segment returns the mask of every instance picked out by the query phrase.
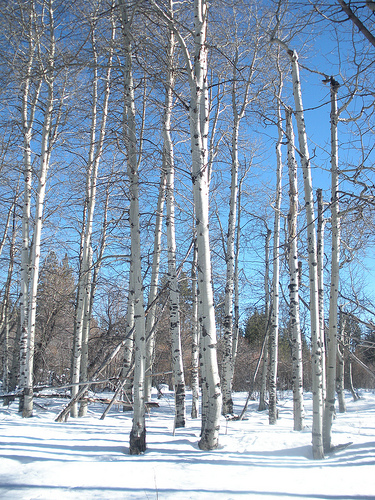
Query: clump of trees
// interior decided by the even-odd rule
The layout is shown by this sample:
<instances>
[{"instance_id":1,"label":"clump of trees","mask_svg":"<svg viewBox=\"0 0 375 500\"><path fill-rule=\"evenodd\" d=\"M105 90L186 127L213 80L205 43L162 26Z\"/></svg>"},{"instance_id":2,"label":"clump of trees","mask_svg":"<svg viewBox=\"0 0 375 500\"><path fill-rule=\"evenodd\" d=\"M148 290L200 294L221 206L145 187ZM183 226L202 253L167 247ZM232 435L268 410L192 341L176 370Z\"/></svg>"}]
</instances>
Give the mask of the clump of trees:
<instances>
[{"instance_id":1,"label":"clump of trees","mask_svg":"<svg viewBox=\"0 0 375 500\"><path fill-rule=\"evenodd\" d=\"M373 243L373 109L374 19L371 3L284 3L183 1L91 1L33 0L29 2L9 1L0 6L0 117L3 134L0 143L1 210L0 217L0 335L2 387L6 395L19 398L19 409L26 418L33 414L34 391L41 385L65 386L72 397L57 419L86 415L88 389L93 383L113 390L134 411L129 453L138 455L146 450L145 410L154 384L167 383L175 392L175 429L186 423L186 386L193 390L192 418L201 417L200 449L217 448L221 415L234 415L232 390L248 390L249 398L259 394L259 410L268 408L270 425L277 424L277 390L294 390L294 430L304 429L303 390L313 390L313 456L320 460L330 449L337 391L340 409L344 410L343 390L348 387L357 398L356 387L371 387L374 382L373 299L358 271ZM321 40L314 32L330 33L319 58L313 57Z\"/></svg>"}]
</instances>

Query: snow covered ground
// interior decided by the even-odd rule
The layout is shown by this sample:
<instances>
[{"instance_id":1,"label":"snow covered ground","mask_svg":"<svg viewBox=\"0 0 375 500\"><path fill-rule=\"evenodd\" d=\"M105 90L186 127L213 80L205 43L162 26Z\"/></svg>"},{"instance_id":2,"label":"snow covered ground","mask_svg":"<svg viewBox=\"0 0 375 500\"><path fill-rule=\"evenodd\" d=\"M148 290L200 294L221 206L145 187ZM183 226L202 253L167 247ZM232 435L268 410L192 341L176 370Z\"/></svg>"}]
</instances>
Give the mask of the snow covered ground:
<instances>
[{"instance_id":1,"label":"snow covered ground","mask_svg":"<svg viewBox=\"0 0 375 500\"><path fill-rule=\"evenodd\" d=\"M264 500L271 499L335 500L358 499L375 499L375 393L362 391L360 400L354 403L348 393L347 398L348 410L346 414L338 414L334 422L333 444L337 445L352 442L350 446L326 457L325 461L313 461L311 451L311 395L306 395L306 429L300 433L293 431L291 394L280 395L279 404L279 419L276 426L269 426L267 412L257 413L257 402L250 403L245 420L241 422L222 419L220 449L210 452L202 452L198 448L200 421L188 420L186 428L173 431L173 396L167 393L160 403L160 408L153 408L147 418L147 440L148 450L140 457L128 456L128 440L132 416L114 407L104 421L98 420L105 406L98 404L90 405L88 417L61 423L53 422L63 404L62 400L38 400L46 409L35 407L35 417L24 421L17 413L17 402L12 403L9 408L0 406L0 498L9 500L30 499L125 499L223 500L238 499ZM235 394L236 410L240 411L246 394Z\"/></svg>"}]
</instances>

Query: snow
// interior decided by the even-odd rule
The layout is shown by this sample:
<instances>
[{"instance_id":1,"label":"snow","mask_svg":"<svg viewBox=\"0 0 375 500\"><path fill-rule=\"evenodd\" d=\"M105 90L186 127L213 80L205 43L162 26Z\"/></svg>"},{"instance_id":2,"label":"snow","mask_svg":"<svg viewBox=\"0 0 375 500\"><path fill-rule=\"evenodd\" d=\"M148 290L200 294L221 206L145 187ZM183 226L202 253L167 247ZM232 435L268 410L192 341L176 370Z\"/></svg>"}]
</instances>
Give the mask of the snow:
<instances>
[{"instance_id":1,"label":"snow","mask_svg":"<svg viewBox=\"0 0 375 500\"><path fill-rule=\"evenodd\" d=\"M313 461L311 450L311 395L306 393L306 429L302 432L293 432L292 398L290 393L281 394L279 401L279 419L276 426L269 426L267 412L257 412L257 402L251 402L244 421L222 420L219 450L208 452L198 450L200 421L188 418L186 428L173 431L173 395L167 392L157 408L152 408L147 418L147 452L141 456L128 456L128 441L132 415L114 407L104 421L99 418L105 406L101 404L90 405L88 416L63 423L53 422L64 404L62 400L39 399L33 419L22 419L17 413L17 400L8 407L0 407L0 498L8 500L31 499L61 500L66 499L137 499L212 500L249 499L253 500L282 499L324 500L375 499L375 391L362 391L360 400L354 403L347 393L347 414L338 414L334 422L333 445L353 443L328 455L323 461ZM236 411L241 411L246 394L238 393L234 395Z\"/></svg>"}]
</instances>

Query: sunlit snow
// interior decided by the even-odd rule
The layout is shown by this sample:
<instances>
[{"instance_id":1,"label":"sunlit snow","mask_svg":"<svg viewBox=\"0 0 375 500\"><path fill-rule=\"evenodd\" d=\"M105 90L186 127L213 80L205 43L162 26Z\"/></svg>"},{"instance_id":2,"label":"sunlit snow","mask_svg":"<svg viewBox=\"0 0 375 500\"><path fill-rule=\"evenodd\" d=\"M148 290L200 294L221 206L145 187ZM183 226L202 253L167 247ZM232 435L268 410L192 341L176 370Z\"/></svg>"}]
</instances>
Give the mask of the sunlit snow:
<instances>
[{"instance_id":1,"label":"sunlit snow","mask_svg":"<svg viewBox=\"0 0 375 500\"><path fill-rule=\"evenodd\" d=\"M226 421L223 416L221 424L220 449L210 452L202 452L198 448L200 421L187 418L186 428L173 431L173 394L166 391L159 408L152 408L147 417L147 451L143 456L128 456L128 440L131 423L131 413L124 413L115 406L104 420L99 420L105 406L101 404L90 405L88 417L61 423L53 421L64 404L64 400L38 399L33 418L25 420L17 414L17 400L8 407L0 407L0 498L9 500L30 499L125 499L223 500L238 499L264 500L269 499L319 499L324 500L375 499L375 391L361 391L361 399L355 403L347 393L347 414L337 414L333 429L333 445L353 443L329 455L322 461L313 461L311 450L311 394L306 394L306 429L302 432L293 431L291 393L281 393L279 397L279 419L276 426L269 426L267 412L257 412L257 402L251 402L244 421ZM246 395L238 392L235 396L236 411L241 412ZM188 398L187 415L191 411Z\"/></svg>"}]
</instances>

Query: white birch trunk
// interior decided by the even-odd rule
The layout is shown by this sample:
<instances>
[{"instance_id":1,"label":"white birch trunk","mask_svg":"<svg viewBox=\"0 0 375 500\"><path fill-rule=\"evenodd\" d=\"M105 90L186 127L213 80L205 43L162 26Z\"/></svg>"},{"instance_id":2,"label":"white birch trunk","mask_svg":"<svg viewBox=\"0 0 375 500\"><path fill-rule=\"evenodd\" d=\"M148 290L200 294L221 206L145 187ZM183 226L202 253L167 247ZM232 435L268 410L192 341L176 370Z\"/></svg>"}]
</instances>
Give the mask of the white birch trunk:
<instances>
[{"instance_id":1,"label":"white birch trunk","mask_svg":"<svg viewBox=\"0 0 375 500\"><path fill-rule=\"evenodd\" d=\"M223 396L222 415L233 414L232 386L234 370L233 363L233 304L234 282L234 262L235 250L234 246L237 210L238 176L238 148L239 120L235 114L232 136L232 155L231 178L231 186L229 206L228 225L228 229L226 243L226 280L224 306L224 322L223 320L224 334L223 338L224 344L222 379L222 386ZM238 112L234 105L234 112Z\"/></svg>"},{"instance_id":2,"label":"white birch trunk","mask_svg":"<svg viewBox=\"0 0 375 500\"><path fill-rule=\"evenodd\" d=\"M92 249L90 244L89 254L88 268L90 271L86 273L85 289L91 293L86 293L84 297L84 307L83 305L84 312L82 326L82 346L80 364L79 382L87 382L88 378L88 358L89 356L88 347L90 324L90 315L92 302L91 300L92 280L91 269L92 265ZM88 404L87 399L81 399L78 415L79 417L83 417L87 415L87 410ZM78 390L80 386L76 386Z\"/></svg>"},{"instance_id":3,"label":"white birch trunk","mask_svg":"<svg viewBox=\"0 0 375 500\"><path fill-rule=\"evenodd\" d=\"M270 311L269 302L269 248L272 232L267 226L267 232L265 242L265 270L264 281L265 303L265 311L266 327L264 344L264 349L262 371L261 383L259 399L258 411L263 411L267 409L266 398L267 379L268 369L268 351Z\"/></svg>"},{"instance_id":4,"label":"white birch trunk","mask_svg":"<svg viewBox=\"0 0 375 500\"><path fill-rule=\"evenodd\" d=\"M337 343L337 366L336 385L336 389L338 398L339 406L339 413L346 413L345 391L344 380L345 368L345 364L344 349L340 347L339 343ZM345 329L346 319L343 314L340 307L340 317L339 321L340 329L340 337L341 343L345 343Z\"/></svg>"},{"instance_id":5,"label":"white birch trunk","mask_svg":"<svg viewBox=\"0 0 375 500\"><path fill-rule=\"evenodd\" d=\"M331 439L332 425L335 409L336 375L337 343L338 321L338 303L339 281L340 238L339 196L338 152L337 121L338 123L337 96L337 86L331 83L331 193L331 212L332 234L331 269L330 297L329 306L329 323L327 341L327 350L326 395L324 415L324 431L323 438L325 451L329 451L332 446Z\"/></svg>"},{"instance_id":6,"label":"white birch trunk","mask_svg":"<svg viewBox=\"0 0 375 500\"><path fill-rule=\"evenodd\" d=\"M115 37L114 21L112 17L111 46L104 83L104 96L102 106L102 114L99 132L97 131L98 111L98 86L100 79L98 72L98 56L94 29L91 33L91 38L93 53L94 74L93 83L93 96L91 116L90 146L86 179L86 197L85 201L81 258L81 264L77 292L77 299L76 320L71 374L72 390L72 399L78 393L80 381L84 382L87 377L88 343L88 332L90 320L89 315L91 310L92 266L91 244L96 197L98 171L105 137L110 89L110 79L112 66L113 44ZM78 403L72 405L71 417L85 416L85 403L79 415L78 411ZM85 354L82 361L82 349ZM81 377L82 367L84 372Z\"/></svg>"},{"instance_id":7,"label":"white birch trunk","mask_svg":"<svg viewBox=\"0 0 375 500\"><path fill-rule=\"evenodd\" d=\"M143 296L143 286L141 262L140 220L139 203L139 174L138 170L140 159L140 154L138 150L136 131L136 116L132 62L133 50L131 42L131 26L132 16L129 16L129 8L126 0L120 0L122 23L125 65L124 72L125 81L124 112L124 135L127 157L127 171L129 180L130 202L130 211L129 215L131 236L131 251L130 282L132 287L129 291L134 303L134 360L135 364L134 373L134 402L133 425L130 433L129 454L136 455L143 453L146 449L145 402L144 393L146 358L145 316Z\"/></svg>"},{"instance_id":8,"label":"white birch trunk","mask_svg":"<svg viewBox=\"0 0 375 500\"><path fill-rule=\"evenodd\" d=\"M163 123L163 161L167 176L166 189L166 202L167 214L166 218L167 234L168 260L168 279L170 314L170 328L172 343L172 376L175 395L175 428L185 427L185 383L182 356L180 325L180 316L179 307L180 298L176 267L175 211L174 184L174 157L173 144L170 131L173 100L172 90L174 85L173 68L174 44L175 44L173 32L171 29L168 50L168 70L166 86L165 109ZM170 6L171 16L173 16L173 4L170 0Z\"/></svg>"},{"instance_id":9,"label":"white birch trunk","mask_svg":"<svg viewBox=\"0 0 375 500\"><path fill-rule=\"evenodd\" d=\"M324 207L322 193L322 189L317 189L317 207L318 211L317 230L317 256L318 266L319 308L319 323L320 337L322 340L322 388L323 402L326 395L326 379L325 346L325 324L324 301L324 234L326 221L324 217Z\"/></svg>"},{"instance_id":10,"label":"white birch trunk","mask_svg":"<svg viewBox=\"0 0 375 500\"><path fill-rule=\"evenodd\" d=\"M55 44L53 18L53 8L51 0L48 4L47 13L49 28L49 34L50 38L49 42L47 66L46 70L45 81L47 88L47 100L44 113L44 120L41 139L40 160L40 165L36 198L35 219L32 250L30 258L31 264L28 303L28 318L27 327L28 331L27 340L26 369L26 386L24 389L24 399L23 403L22 416L26 418L31 417L33 412L33 371L35 328L38 280L39 274L41 237L43 213L48 169L49 169L52 141L51 135L52 127L52 116L54 101L53 87L54 85L54 68Z\"/></svg>"},{"instance_id":11,"label":"white birch trunk","mask_svg":"<svg viewBox=\"0 0 375 500\"><path fill-rule=\"evenodd\" d=\"M191 277L192 279L192 322L192 355L191 378L192 401L191 418L198 418L199 412L199 335L198 312L197 274L197 246L194 238L194 248Z\"/></svg>"},{"instance_id":12,"label":"white birch trunk","mask_svg":"<svg viewBox=\"0 0 375 500\"><path fill-rule=\"evenodd\" d=\"M209 450L217 448L219 431L222 399L218 369L216 346L217 342L214 305L211 278L211 264L209 234L209 173L207 168L208 156L207 139L208 135L209 113L207 71L207 48L206 43L207 15L208 3L203 0L194 0L194 40L195 44L194 63L190 73L191 100L190 105L190 125L192 160L192 174L198 253L198 287L199 291L201 335L200 340L200 353L204 367L202 375L202 385L207 403L206 413L202 422L202 430L199 445L201 449Z\"/></svg>"},{"instance_id":13,"label":"white birch trunk","mask_svg":"<svg viewBox=\"0 0 375 500\"><path fill-rule=\"evenodd\" d=\"M123 391L125 396L125 400L131 403L133 402L133 381L129 376L132 368L134 351L134 300L134 294L130 292L136 287L133 281L134 277L134 273L132 270L133 262L130 263L129 278L129 288L127 308L126 319L126 339L124 345L124 351L122 371L122 376L125 380L123 386ZM125 405L122 411L127 411Z\"/></svg>"},{"instance_id":14,"label":"white birch trunk","mask_svg":"<svg viewBox=\"0 0 375 500\"><path fill-rule=\"evenodd\" d=\"M226 244L226 280L224 304L224 319L223 323L224 329L224 350L223 359L222 382L223 402L222 411L223 415L229 414L233 414L232 385L233 381L236 347L235 333L233 319L233 302L235 282L235 240L237 220L238 184L239 156L238 146L240 123L245 113L248 102L248 95L250 84L253 74L252 68L250 69L243 96L243 101L239 109L237 103L237 74L238 52L237 50L233 66L232 103L233 125L231 145L231 184L229 204L228 225Z\"/></svg>"},{"instance_id":15,"label":"white birch trunk","mask_svg":"<svg viewBox=\"0 0 375 500\"><path fill-rule=\"evenodd\" d=\"M269 425L275 425L278 417L277 412L277 375L278 353L279 321L279 285L280 263L280 218L282 191L282 157L281 148L283 137L281 110L281 103L282 81L280 74L280 79L278 93L276 97L278 137L276 148L277 171L276 174L276 197L274 210L275 214L274 219L273 244L273 268L272 291L272 306L269 337Z\"/></svg>"},{"instance_id":16,"label":"white birch trunk","mask_svg":"<svg viewBox=\"0 0 375 500\"><path fill-rule=\"evenodd\" d=\"M240 296L239 287L239 266L240 248L241 226L241 196L242 184L244 177L240 181L238 190L237 213L236 247L235 253L234 272L234 313L233 334L232 353L231 374L232 382L234 375L236 358L237 354L240 329L239 325L240 323L240 311L239 300Z\"/></svg>"},{"instance_id":17,"label":"white birch trunk","mask_svg":"<svg viewBox=\"0 0 375 500\"><path fill-rule=\"evenodd\" d=\"M23 146L23 163L24 185L22 224L21 276L20 293L20 322L21 326L20 343L20 366L19 385L20 389L24 391L27 386L28 311L28 302L30 266L30 226L31 204L32 173L31 142L34 120L37 107L37 103L42 85L42 80L38 82L33 102L29 103L30 97L31 74L35 58L36 42L34 37L35 9L34 1L30 6L29 33L28 31L29 43L29 57L26 72L25 84L23 89L22 104ZM22 395L19 400L19 412L23 411L24 399Z\"/></svg>"},{"instance_id":18,"label":"white birch trunk","mask_svg":"<svg viewBox=\"0 0 375 500\"><path fill-rule=\"evenodd\" d=\"M320 459L324 458L323 444L323 405L322 382L322 340L320 334L319 311L319 290L317 266L317 247L315 225L314 203L310 161L307 142L307 138L305 125L299 72L298 57L297 51L289 50L287 52L290 58L292 65L292 70L293 92L295 104L295 114L297 123L300 155L304 181L305 204L307 224L308 252L310 291L310 312L313 374L312 375L313 407L313 417L312 440L313 455L314 459Z\"/></svg>"},{"instance_id":19,"label":"white birch trunk","mask_svg":"<svg viewBox=\"0 0 375 500\"><path fill-rule=\"evenodd\" d=\"M154 240L153 259L149 292L148 297L148 311L146 319L146 336L147 340L146 349L146 371L145 394L145 401L151 401L152 376L152 369L154 360L155 340L154 327L156 320L156 315L157 307L156 300L158 292L158 288L160 264L161 248L162 226L164 204L166 184L166 177L164 169L162 169L158 199L156 212L155 225Z\"/></svg>"},{"instance_id":20,"label":"white birch trunk","mask_svg":"<svg viewBox=\"0 0 375 500\"><path fill-rule=\"evenodd\" d=\"M297 163L295 157L294 134L292 123L292 112L289 107L286 111L286 132L288 148L289 195L290 205L288 217L288 236L289 270L290 278L289 289L290 311L290 322L292 345L293 412L294 420L294 431L302 431L304 427L303 381L302 348L299 307L299 277L297 223L298 207Z\"/></svg>"},{"instance_id":21,"label":"white birch trunk","mask_svg":"<svg viewBox=\"0 0 375 500\"><path fill-rule=\"evenodd\" d=\"M198 260L199 320L201 328L200 346L202 386L202 424L201 439L198 446L202 449L217 449L222 399L218 369L216 346L217 342L213 293L211 279L211 259L210 252L208 211L209 203L209 180L208 147L209 111L207 72L207 48L206 44L207 14L208 4L206 0L194 0L194 53L193 58L190 54L186 43L170 17L152 0L152 4L159 14L173 31L180 45L186 65L190 88L190 105L189 109L192 165L193 196L196 220L196 226L198 253Z\"/></svg>"}]
</instances>

